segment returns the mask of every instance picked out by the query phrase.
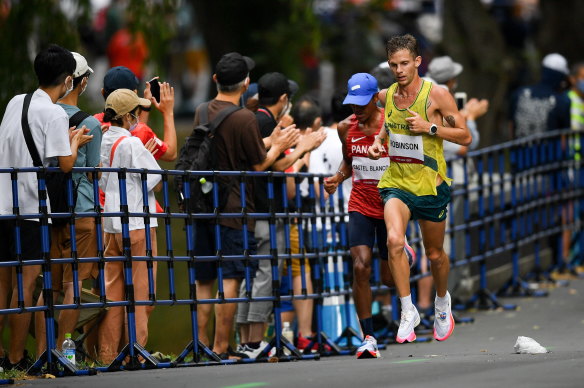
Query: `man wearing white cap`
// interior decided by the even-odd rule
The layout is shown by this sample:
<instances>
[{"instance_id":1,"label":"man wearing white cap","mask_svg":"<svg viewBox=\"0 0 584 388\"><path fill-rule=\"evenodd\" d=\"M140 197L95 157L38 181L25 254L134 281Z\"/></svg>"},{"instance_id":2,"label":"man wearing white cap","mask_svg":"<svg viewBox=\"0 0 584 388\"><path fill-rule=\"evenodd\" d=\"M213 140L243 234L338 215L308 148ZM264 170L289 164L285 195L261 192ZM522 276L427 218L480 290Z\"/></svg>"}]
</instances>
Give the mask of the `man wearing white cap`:
<instances>
[{"instance_id":1,"label":"man wearing white cap","mask_svg":"<svg viewBox=\"0 0 584 388\"><path fill-rule=\"evenodd\" d=\"M554 53L546 55L542 61L541 78L539 83L518 89L512 96L510 114L512 137L518 138L550 130L570 127L570 100L566 94L562 92L563 85L566 81L569 71L566 59L560 54Z\"/></svg>"},{"instance_id":2,"label":"man wearing white cap","mask_svg":"<svg viewBox=\"0 0 584 388\"><path fill-rule=\"evenodd\" d=\"M80 96L85 91L89 78L93 71L88 65L87 61L80 53L72 52L76 65L73 75L73 89L56 103L67 113L69 120L69 127L86 127L93 138L90 142L78 149L77 157L74 167L97 167L100 162L100 149L102 133L99 121L92 116L80 110L77 105ZM97 257L97 245L95 219L91 217L80 217L75 220L75 238L78 257ZM72 304L74 292L72 268L70 264L52 264L52 275L54 298L58 298L60 291L64 293L63 304ZM86 173L73 173L73 186L77 194L75 204L75 213L94 211L93 184ZM53 225L51 232L51 258L71 258L71 237L69 224ZM74 332L80 313L80 309L67 309L60 312L58 322L58 339L56 343L59 348L63 342L65 334ZM44 313L37 313L35 317L35 324L37 343L37 354L41 354L46 345L44 318ZM97 274L97 263L80 263L78 267L79 290L82 281L91 277L95 278ZM39 303L43 304L43 298L41 294Z\"/></svg>"}]
</instances>

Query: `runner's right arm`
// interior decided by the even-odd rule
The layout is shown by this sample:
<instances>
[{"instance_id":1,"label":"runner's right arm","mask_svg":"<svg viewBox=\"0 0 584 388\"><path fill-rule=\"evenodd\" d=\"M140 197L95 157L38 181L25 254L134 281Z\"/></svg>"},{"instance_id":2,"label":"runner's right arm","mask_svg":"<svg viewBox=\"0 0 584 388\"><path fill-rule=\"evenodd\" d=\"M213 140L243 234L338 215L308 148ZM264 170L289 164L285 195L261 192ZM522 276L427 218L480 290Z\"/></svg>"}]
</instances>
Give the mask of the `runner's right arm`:
<instances>
[{"instance_id":1,"label":"runner's right arm","mask_svg":"<svg viewBox=\"0 0 584 388\"><path fill-rule=\"evenodd\" d=\"M373 143L368 150L368 154L370 159L377 160L379 159L384 148L384 144L386 144L386 140L388 136L387 131L383 128L376 137Z\"/></svg>"}]
</instances>

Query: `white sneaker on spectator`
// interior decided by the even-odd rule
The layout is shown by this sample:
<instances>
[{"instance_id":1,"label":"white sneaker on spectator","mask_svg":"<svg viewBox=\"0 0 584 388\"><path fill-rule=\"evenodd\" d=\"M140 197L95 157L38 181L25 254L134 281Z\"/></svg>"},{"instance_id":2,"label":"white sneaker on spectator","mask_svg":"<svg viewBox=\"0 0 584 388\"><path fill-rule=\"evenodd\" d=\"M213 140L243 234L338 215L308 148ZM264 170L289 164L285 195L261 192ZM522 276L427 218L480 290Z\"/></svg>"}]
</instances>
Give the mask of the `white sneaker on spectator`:
<instances>
[{"instance_id":1,"label":"white sneaker on spectator","mask_svg":"<svg viewBox=\"0 0 584 388\"><path fill-rule=\"evenodd\" d=\"M268 344L267 342L263 341L262 340L258 348L256 349L251 348L247 345L243 346L243 350L242 353L247 355L250 359L256 359L258 356L264 349Z\"/></svg>"},{"instance_id":2,"label":"white sneaker on spectator","mask_svg":"<svg viewBox=\"0 0 584 388\"><path fill-rule=\"evenodd\" d=\"M420 317L416 308L413 304L411 307L405 310L402 309L400 323L397 335L396 336L396 341L399 343L404 343L405 341L412 342L416 340L416 335L414 330L416 326L420 325Z\"/></svg>"}]
</instances>

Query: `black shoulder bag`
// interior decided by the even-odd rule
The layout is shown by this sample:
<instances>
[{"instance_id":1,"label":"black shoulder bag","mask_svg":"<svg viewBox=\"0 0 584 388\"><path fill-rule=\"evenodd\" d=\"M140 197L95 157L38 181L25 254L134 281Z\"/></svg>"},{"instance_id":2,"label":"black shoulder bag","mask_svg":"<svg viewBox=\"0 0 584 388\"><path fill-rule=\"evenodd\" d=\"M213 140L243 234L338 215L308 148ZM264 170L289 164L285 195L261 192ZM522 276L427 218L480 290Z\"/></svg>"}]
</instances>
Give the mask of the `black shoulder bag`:
<instances>
[{"instance_id":1,"label":"black shoulder bag","mask_svg":"<svg viewBox=\"0 0 584 388\"><path fill-rule=\"evenodd\" d=\"M67 181L72 177L71 173L55 172L42 172L41 170L40 174L44 173L46 188L50 202L51 209L51 213L68 213L74 210L68 206L68 198ZM33 93L30 93L25 96L21 120L21 123L26 144L29 152L33 160L34 167L43 167L41 159L33 139L28 121L28 112ZM69 222L70 218L52 218L53 225L63 225ZM73 189L73 207L75 206L76 198L76 191Z\"/></svg>"}]
</instances>

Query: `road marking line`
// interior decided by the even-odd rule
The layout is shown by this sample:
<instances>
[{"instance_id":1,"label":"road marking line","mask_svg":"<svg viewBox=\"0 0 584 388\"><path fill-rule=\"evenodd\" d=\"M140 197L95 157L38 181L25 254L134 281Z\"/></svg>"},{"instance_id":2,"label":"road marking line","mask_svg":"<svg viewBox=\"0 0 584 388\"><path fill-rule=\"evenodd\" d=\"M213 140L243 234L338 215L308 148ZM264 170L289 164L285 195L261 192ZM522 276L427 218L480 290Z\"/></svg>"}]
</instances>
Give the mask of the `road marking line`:
<instances>
[{"instance_id":1,"label":"road marking line","mask_svg":"<svg viewBox=\"0 0 584 388\"><path fill-rule=\"evenodd\" d=\"M249 382L251 383L247 383L236 385L226 386L222 388L250 388L267 386L269 384L266 382Z\"/></svg>"},{"instance_id":2,"label":"road marking line","mask_svg":"<svg viewBox=\"0 0 584 388\"><path fill-rule=\"evenodd\" d=\"M418 362L427 361L427 359L409 359L411 360L407 360L395 361L391 363L398 364L402 364L413 363Z\"/></svg>"}]
</instances>

